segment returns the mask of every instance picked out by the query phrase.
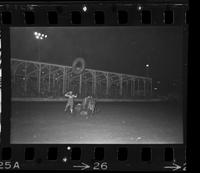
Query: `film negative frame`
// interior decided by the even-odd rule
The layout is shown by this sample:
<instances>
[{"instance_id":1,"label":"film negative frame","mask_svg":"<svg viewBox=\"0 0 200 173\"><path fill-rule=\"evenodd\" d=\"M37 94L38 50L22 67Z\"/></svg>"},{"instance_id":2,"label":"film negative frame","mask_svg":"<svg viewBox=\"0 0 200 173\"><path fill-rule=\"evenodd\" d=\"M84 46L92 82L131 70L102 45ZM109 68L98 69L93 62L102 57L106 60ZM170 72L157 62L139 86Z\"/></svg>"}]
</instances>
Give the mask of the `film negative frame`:
<instances>
[{"instance_id":1,"label":"film negative frame","mask_svg":"<svg viewBox=\"0 0 200 173\"><path fill-rule=\"evenodd\" d=\"M40 169L73 170L100 170L117 171L115 170L126 171L164 171L168 170L173 171L177 170L186 171L186 124L187 106L184 107L184 144L132 144L113 144L109 145L93 144L30 144L10 144L10 133L11 99L10 64L10 27L16 26L19 27L50 26L54 27L59 26L113 26L159 26L163 27L174 26L181 26L183 30L183 47L184 90L184 105L187 105L187 68L184 64L187 64L188 52L188 16L189 8L188 1L184 0L180 1L158 1L152 0L144 1L140 1L126 1L122 2L118 1L98 1L94 2L90 1L81 1L41 3L36 3L20 2L16 3L12 2L4 3L0 3L1 23L2 59L2 118L2 126L0 156L0 169L23 169L27 170L31 169L36 170ZM85 5L89 10L85 14L82 10ZM73 19L72 12L77 16ZM97 16L95 21L95 12L98 12Z\"/></svg>"}]
</instances>

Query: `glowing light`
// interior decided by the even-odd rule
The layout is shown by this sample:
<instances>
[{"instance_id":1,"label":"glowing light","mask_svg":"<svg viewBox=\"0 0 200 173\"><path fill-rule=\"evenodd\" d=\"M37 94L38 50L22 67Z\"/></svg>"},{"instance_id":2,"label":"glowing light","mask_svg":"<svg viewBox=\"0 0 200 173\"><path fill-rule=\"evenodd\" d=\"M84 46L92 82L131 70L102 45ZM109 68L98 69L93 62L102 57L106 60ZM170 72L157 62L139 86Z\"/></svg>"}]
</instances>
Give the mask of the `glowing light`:
<instances>
[{"instance_id":1,"label":"glowing light","mask_svg":"<svg viewBox=\"0 0 200 173\"><path fill-rule=\"evenodd\" d=\"M147 69L149 66L149 64L146 64Z\"/></svg>"},{"instance_id":2,"label":"glowing light","mask_svg":"<svg viewBox=\"0 0 200 173\"><path fill-rule=\"evenodd\" d=\"M86 12L87 10L87 8L84 4L83 9L83 11Z\"/></svg>"},{"instance_id":3,"label":"glowing light","mask_svg":"<svg viewBox=\"0 0 200 173\"><path fill-rule=\"evenodd\" d=\"M67 162L67 158L65 157L61 160L63 160L63 162Z\"/></svg>"},{"instance_id":4,"label":"glowing light","mask_svg":"<svg viewBox=\"0 0 200 173\"><path fill-rule=\"evenodd\" d=\"M71 150L71 147L69 146L68 145L67 150Z\"/></svg>"},{"instance_id":5,"label":"glowing light","mask_svg":"<svg viewBox=\"0 0 200 173\"><path fill-rule=\"evenodd\" d=\"M38 32L34 32L35 38L37 39L41 39L41 40L45 38L47 38L47 36L48 35L44 34Z\"/></svg>"},{"instance_id":6,"label":"glowing light","mask_svg":"<svg viewBox=\"0 0 200 173\"><path fill-rule=\"evenodd\" d=\"M139 11L142 10L142 6L140 4L137 8Z\"/></svg>"}]
</instances>

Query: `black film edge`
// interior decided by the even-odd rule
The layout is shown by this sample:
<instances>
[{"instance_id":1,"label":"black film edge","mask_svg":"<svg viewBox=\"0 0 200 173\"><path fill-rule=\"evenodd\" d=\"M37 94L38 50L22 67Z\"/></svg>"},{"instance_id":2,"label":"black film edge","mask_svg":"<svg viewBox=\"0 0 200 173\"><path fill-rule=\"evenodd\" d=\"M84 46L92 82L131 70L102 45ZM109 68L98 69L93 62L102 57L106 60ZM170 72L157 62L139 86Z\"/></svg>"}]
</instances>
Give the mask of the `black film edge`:
<instances>
[{"instance_id":1,"label":"black film edge","mask_svg":"<svg viewBox=\"0 0 200 173\"><path fill-rule=\"evenodd\" d=\"M152 0L146 1L135 2L129 1L124 2L118 1L83 1L41 3L17 2L0 3L1 59L1 117L0 150L0 169L11 170L47 169L66 170L152 171L179 170L185 171L187 166L186 157L187 70L189 9L188 1L156 1ZM78 57L82 57L81 71L78 62L74 65L80 70L74 74L72 64Z\"/></svg>"}]
</instances>

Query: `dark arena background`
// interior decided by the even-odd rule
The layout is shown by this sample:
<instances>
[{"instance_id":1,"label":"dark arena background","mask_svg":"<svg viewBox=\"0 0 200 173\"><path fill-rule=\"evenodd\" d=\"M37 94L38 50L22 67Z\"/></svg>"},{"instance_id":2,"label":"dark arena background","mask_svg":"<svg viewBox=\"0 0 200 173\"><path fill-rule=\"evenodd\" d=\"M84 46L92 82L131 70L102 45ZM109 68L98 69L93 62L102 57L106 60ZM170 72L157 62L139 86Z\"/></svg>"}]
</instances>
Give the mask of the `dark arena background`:
<instances>
[{"instance_id":1,"label":"dark arena background","mask_svg":"<svg viewBox=\"0 0 200 173\"><path fill-rule=\"evenodd\" d=\"M11 144L18 144L33 143L44 144L58 144L62 143L75 144L172 144L178 144L183 143L183 122L182 89L183 85L182 76L182 42L183 32L181 27L127 27L25 27L21 28L15 27L11 27L10 31L11 51L11 67L12 101L11 108L12 112L11 119ZM81 102L86 96L92 96L96 101L95 113L92 116L88 116L64 111L68 99L64 96L67 91L73 91L76 96L74 106ZM85 70L80 74L73 73L72 68L73 61L79 57L83 58L85 62Z\"/></svg>"}]
</instances>

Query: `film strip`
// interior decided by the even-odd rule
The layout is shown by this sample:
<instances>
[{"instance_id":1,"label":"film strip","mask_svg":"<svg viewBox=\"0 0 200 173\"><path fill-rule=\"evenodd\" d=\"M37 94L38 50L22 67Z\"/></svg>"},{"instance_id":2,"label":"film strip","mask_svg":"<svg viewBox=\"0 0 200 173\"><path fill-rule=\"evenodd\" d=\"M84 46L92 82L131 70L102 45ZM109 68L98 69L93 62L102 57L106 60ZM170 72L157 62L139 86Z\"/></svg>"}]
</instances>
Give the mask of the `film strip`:
<instances>
[{"instance_id":1,"label":"film strip","mask_svg":"<svg viewBox=\"0 0 200 173\"><path fill-rule=\"evenodd\" d=\"M175 2L173 3L169 1L168 3L154 3L150 1L145 3L141 1L141 3L132 3L127 1L123 3L121 2L115 2L111 3L107 2L91 3L93 2L81 3L73 2L59 5L59 4L54 5L40 4L25 4L21 3L13 5L9 4L1 5L1 24L6 25L18 26L23 25L30 26L35 25L46 26L50 26L57 25L55 26L88 25L92 26L95 25L136 25L181 25L188 24L189 9L187 2L180 2L182 3Z\"/></svg>"},{"instance_id":2,"label":"film strip","mask_svg":"<svg viewBox=\"0 0 200 173\"><path fill-rule=\"evenodd\" d=\"M54 2L46 3L12 2L0 3L1 42L0 50L2 58L1 65L2 70L1 75L1 99L0 170L51 170L126 171L186 171L187 164L186 153L186 118L187 108L186 104L188 43L189 7L188 1L161 1L149 0L147 1L86 1ZM153 59L154 56L158 58L163 56L163 60ZM140 59L130 58L132 55L140 57ZM171 70L163 72L165 66ZM130 64L137 64L133 68ZM117 63L121 66L114 67ZM173 64L178 64L174 68Z\"/></svg>"}]
</instances>

